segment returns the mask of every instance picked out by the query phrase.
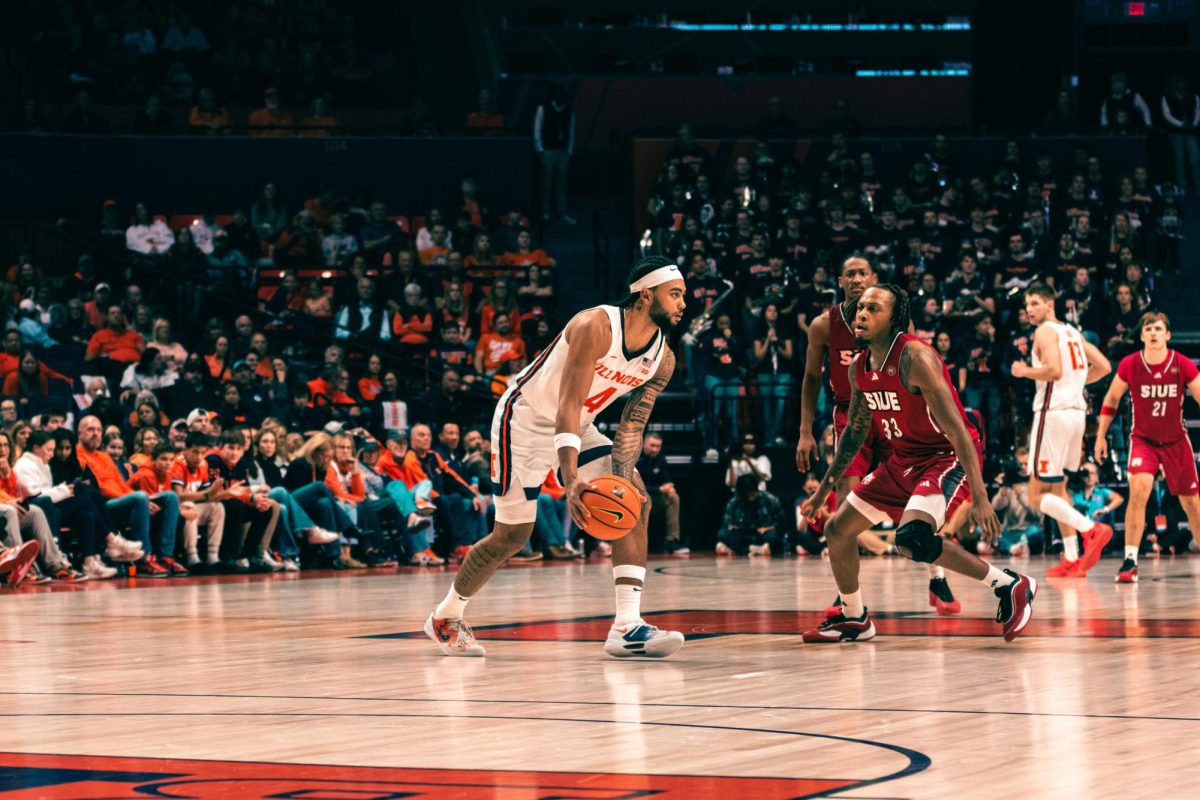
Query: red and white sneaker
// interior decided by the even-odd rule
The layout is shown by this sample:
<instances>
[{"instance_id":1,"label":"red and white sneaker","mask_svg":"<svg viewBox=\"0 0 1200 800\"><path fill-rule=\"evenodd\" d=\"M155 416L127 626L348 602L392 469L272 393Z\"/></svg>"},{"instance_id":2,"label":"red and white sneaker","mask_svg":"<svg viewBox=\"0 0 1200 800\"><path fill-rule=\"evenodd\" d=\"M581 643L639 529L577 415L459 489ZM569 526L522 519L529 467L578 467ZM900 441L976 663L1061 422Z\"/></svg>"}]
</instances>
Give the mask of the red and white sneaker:
<instances>
[{"instance_id":1,"label":"red and white sneaker","mask_svg":"<svg viewBox=\"0 0 1200 800\"><path fill-rule=\"evenodd\" d=\"M1108 544L1113 535L1113 530L1109 525L1102 523L1097 523L1089 530L1081 533L1083 548L1079 561L1079 570L1082 576L1086 576L1087 572L1096 565L1102 555L1104 547Z\"/></svg>"},{"instance_id":2,"label":"red and white sneaker","mask_svg":"<svg viewBox=\"0 0 1200 800\"><path fill-rule=\"evenodd\" d=\"M1126 558L1123 563L1116 577L1116 583L1121 584L1130 584L1138 582L1138 569L1136 561L1132 559Z\"/></svg>"},{"instance_id":3,"label":"red and white sneaker","mask_svg":"<svg viewBox=\"0 0 1200 800\"><path fill-rule=\"evenodd\" d=\"M1006 586L995 589L995 593L999 600L996 622L1002 624L1004 640L1009 643L1022 632L1032 617L1032 603L1037 591L1037 583L1033 578L1021 575L1006 568L1005 573L1016 578L1014 582Z\"/></svg>"},{"instance_id":4,"label":"red and white sneaker","mask_svg":"<svg viewBox=\"0 0 1200 800\"><path fill-rule=\"evenodd\" d=\"M185 576L189 575L189 570L182 564L173 558L164 556L160 558L156 556L156 561L161 567L165 568L170 576L177 577Z\"/></svg>"},{"instance_id":5,"label":"red and white sneaker","mask_svg":"<svg viewBox=\"0 0 1200 800\"><path fill-rule=\"evenodd\" d=\"M431 640L438 644L443 654L447 656L464 657L481 657L485 655L485 648L477 642L470 627L461 619L436 619L431 611L424 626L424 631Z\"/></svg>"},{"instance_id":6,"label":"red and white sneaker","mask_svg":"<svg viewBox=\"0 0 1200 800\"><path fill-rule=\"evenodd\" d=\"M929 585L929 605L935 608L938 615L955 615L961 613L961 604L954 596L945 577L931 578Z\"/></svg>"},{"instance_id":7,"label":"red and white sneaker","mask_svg":"<svg viewBox=\"0 0 1200 800\"><path fill-rule=\"evenodd\" d=\"M862 616L856 619L847 617L839 611L836 615L825 620L815 629L803 632L802 638L805 643L819 643L865 641L874 637L876 632L868 612L865 608Z\"/></svg>"},{"instance_id":8,"label":"red and white sneaker","mask_svg":"<svg viewBox=\"0 0 1200 800\"><path fill-rule=\"evenodd\" d=\"M0 556L0 575L6 575L6 586L17 587L24 581L40 549L40 543L35 540L29 540L16 547L6 549Z\"/></svg>"},{"instance_id":9,"label":"red and white sneaker","mask_svg":"<svg viewBox=\"0 0 1200 800\"><path fill-rule=\"evenodd\" d=\"M1064 558L1058 564L1046 570L1046 577L1051 578L1082 578L1086 577L1086 573L1079 571L1080 560L1069 561Z\"/></svg>"}]
</instances>

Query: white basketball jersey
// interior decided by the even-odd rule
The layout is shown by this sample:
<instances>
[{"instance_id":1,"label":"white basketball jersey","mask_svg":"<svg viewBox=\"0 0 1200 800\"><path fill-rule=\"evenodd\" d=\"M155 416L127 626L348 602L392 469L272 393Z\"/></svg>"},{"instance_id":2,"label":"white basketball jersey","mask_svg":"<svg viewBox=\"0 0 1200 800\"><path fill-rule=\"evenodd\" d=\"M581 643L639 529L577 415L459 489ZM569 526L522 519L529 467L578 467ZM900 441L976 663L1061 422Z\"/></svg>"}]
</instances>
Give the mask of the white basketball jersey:
<instances>
[{"instance_id":1,"label":"white basketball jersey","mask_svg":"<svg viewBox=\"0 0 1200 800\"><path fill-rule=\"evenodd\" d=\"M1051 382L1036 381L1036 394L1033 407L1034 411L1059 410L1086 410L1085 391L1088 366L1080 332L1074 328L1058 322L1047 321L1042 323L1057 332L1057 345L1063 374L1059 380ZM1032 356L1032 364L1035 368L1043 366L1035 350Z\"/></svg>"},{"instance_id":2,"label":"white basketball jersey","mask_svg":"<svg viewBox=\"0 0 1200 800\"><path fill-rule=\"evenodd\" d=\"M605 355L595 362L592 384L581 412L581 425L585 425L616 400L651 379L657 372L666 351L665 338L661 331L657 331L646 346L633 354L624 347L623 308L604 305L599 307L607 314L610 323L611 343ZM571 358L569 345L561 332L543 352L514 378L506 394L516 394L541 417L553 421L557 416L560 385L564 368Z\"/></svg>"}]
</instances>

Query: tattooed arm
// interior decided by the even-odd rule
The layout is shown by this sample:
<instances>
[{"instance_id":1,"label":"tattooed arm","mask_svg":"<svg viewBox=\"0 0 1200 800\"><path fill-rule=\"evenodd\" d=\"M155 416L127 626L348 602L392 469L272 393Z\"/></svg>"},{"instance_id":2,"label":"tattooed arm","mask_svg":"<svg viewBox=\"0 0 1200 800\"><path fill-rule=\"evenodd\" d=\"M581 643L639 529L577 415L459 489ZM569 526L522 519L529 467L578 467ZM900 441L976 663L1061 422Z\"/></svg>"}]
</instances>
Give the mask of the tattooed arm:
<instances>
[{"instance_id":1,"label":"tattooed arm","mask_svg":"<svg viewBox=\"0 0 1200 800\"><path fill-rule=\"evenodd\" d=\"M866 403L857 385L856 370L857 359L864 357L860 354L855 356L849 367L851 390L852 390L848 413L848 422L840 440L833 461L819 487L801 506L801 513L804 519L812 519L823 507L827 497L861 449L868 437L872 423L872 412Z\"/></svg>"},{"instance_id":2,"label":"tattooed arm","mask_svg":"<svg viewBox=\"0 0 1200 800\"><path fill-rule=\"evenodd\" d=\"M666 349L658 371L651 379L631 393L623 409L618 427L613 437L612 459L614 474L633 482L636 464L642 450L643 436L657 398L669 383L674 374L676 362L671 349Z\"/></svg>"},{"instance_id":3,"label":"tattooed arm","mask_svg":"<svg viewBox=\"0 0 1200 800\"><path fill-rule=\"evenodd\" d=\"M967 482L972 494L971 509L973 519L983 530L987 541L994 541L999 537L1000 527L996 515L988 501L987 489L982 476L981 460L976 445L956 404L952 387L945 379L942 362L930 347L917 343L908 343L899 356L899 375L902 385L908 390L924 397L932 421L943 431L964 471Z\"/></svg>"}]
</instances>

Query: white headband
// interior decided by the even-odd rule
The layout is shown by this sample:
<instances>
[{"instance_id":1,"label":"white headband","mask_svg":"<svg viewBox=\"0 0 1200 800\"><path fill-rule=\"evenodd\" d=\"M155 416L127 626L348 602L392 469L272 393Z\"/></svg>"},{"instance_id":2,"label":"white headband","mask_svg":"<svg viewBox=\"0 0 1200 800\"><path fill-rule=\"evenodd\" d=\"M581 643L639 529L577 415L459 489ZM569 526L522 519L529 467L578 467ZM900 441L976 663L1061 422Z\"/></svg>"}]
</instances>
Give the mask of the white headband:
<instances>
[{"instance_id":1,"label":"white headband","mask_svg":"<svg viewBox=\"0 0 1200 800\"><path fill-rule=\"evenodd\" d=\"M636 293L646 288L652 288L672 280L681 280L683 276L678 268L673 263L659 268L643 276L629 286L630 293Z\"/></svg>"}]
</instances>

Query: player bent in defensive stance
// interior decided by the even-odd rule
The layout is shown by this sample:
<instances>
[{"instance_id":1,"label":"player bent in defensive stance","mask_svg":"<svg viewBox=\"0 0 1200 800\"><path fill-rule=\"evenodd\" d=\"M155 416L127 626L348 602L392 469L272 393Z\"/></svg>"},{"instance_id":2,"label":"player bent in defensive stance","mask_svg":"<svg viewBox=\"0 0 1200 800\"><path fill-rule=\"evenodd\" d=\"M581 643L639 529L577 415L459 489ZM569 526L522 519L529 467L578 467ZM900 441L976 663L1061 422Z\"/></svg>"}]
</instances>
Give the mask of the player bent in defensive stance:
<instances>
[{"instance_id":1,"label":"player bent in defensive stance","mask_svg":"<svg viewBox=\"0 0 1200 800\"><path fill-rule=\"evenodd\" d=\"M807 519L821 510L826 497L858 453L873 424L891 440L891 454L853 490L825 527L833 572L844 603L843 611L802 636L805 642L861 641L875 637L875 628L864 605L859 584L857 534L889 518L898 524L894 542L899 552L914 561L936 564L985 583L999 599L998 619L1006 641L1012 641L1030 621L1036 581L1009 570L1000 570L935 533L961 503L970 502L971 518L991 540L999 534L999 524L983 483L977 433L968 421L947 370L935 351L907 331L911 317L907 293L893 285L881 285L864 291L853 323L857 343L866 349L855 357L850 368L852 392L847 429L818 491L802 504L801 512Z\"/></svg>"},{"instance_id":2,"label":"player bent in defensive stance","mask_svg":"<svg viewBox=\"0 0 1200 800\"><path fill-rule=\"evenodd\" d=\"M1159 466L1163 467L1169 492L1178 497L1187 516L1190 531L1200 532L1200 502L1196 462L1183 419L1184 393L1188 392L1200 404L1200 371L1190 359L1169 348L1170 330L1168 317L1160 312L1148 312L1141 317L1140 327L1143 351L1125 357L1120 363L1102 404L1094 449L1096 461L1102 463L1108 454L1107 433L1122 397L1127 390L1131 391L1133 413L1129 452L1128 475L1130 495L1125 514L1125 555L1115 580L1119 583L1137 583L1137 559L1145 524L1145 510Z\"/></svg>"},{"instance_id":3,"label":"player bent in defensive stance","mask_svg":"<svg viewBox=\"0 0 1200 800\"><path fill-rule=\"evenodd\" d=\"M467 604L506 560L521 549L533 531L540 488L548 471L558 465L572 518L583 529L591 515L581 501L589 479L611 473L630 481L642 494L643 511L633 531L611 544L617 613L603 648L607 655L665 657L682 647L684 635L645 624L641 617L640 604L647 554L648 496L635 466L641 451L643 434L656 400L674 374L675 358L665 341L669 331L683 317L685 285L681 272L670 260L655 256L642 259L629 274L629 295L622 306L601 305L578 313L548 347L514 378L499 402L493 418L491 478L495 489L496 526L470 549L447 595L426 620L425 632L449 656L483 656L485 651L462 618ZM612 441L595 429L594 418L624 394L630 394Z\"/></svg>"}]
</instances>

